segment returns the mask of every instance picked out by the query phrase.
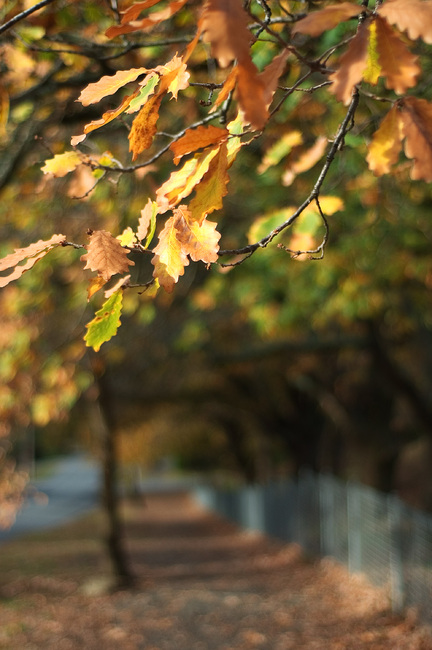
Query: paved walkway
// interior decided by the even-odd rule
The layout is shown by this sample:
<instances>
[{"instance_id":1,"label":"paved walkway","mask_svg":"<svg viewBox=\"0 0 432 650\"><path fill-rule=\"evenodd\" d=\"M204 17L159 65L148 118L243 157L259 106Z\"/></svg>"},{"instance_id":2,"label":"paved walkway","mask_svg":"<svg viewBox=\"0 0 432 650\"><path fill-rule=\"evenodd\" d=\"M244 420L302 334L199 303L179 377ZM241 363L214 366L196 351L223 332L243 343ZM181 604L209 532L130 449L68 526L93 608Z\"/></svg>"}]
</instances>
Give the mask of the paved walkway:
<instances>
[{"instance_id":1,"label":"paved walkway","mask_svg":"<svg viewBox=\"0 0 432 650\"><path fill-rule=\"evenodd\" d=\"M24 534L55 527L72 520L87 511L93 509L98 502L100 490L100 473L97 464L80 454L57 459L54 463L54 471L52 475L45 479L31 481L29 488L30 495L34 490L36 498L30 497L18 515L15 524L8 530L4 531L0 530L0 543L13 539Z\"/></svg>"}]
</instances>

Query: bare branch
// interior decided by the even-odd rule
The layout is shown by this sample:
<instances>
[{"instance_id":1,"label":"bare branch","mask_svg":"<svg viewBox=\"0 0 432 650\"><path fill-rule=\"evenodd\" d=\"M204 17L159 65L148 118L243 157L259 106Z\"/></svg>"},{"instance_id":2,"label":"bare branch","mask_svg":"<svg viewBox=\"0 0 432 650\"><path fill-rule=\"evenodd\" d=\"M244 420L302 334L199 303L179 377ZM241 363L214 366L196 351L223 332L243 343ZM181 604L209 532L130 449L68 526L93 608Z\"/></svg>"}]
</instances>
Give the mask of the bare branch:
<instances>
[{"instance_id":1,"label":"bare branch","mask_svg":"<svg viewBox=\"0 0 432 650\"><path fill-rule=\"evenodd\" d=\"M41 0L40 2L26 10L23 11L15 16L7 22L0 26L0 35L6 31L12 27L17 23L24 19L33 13L46 6L56 1L57 0Z\"/></svg>"}]
</instances>

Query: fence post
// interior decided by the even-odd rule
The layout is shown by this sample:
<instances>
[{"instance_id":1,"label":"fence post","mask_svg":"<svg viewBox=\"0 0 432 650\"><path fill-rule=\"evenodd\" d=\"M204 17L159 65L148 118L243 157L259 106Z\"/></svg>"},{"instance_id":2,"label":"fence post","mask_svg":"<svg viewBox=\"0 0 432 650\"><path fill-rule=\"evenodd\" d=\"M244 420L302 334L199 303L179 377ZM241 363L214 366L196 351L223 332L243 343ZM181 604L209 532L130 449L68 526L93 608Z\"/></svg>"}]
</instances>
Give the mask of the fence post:
<instances>
[{"instance_id":1,"label":"fence post","mask_svg":"<svg viewBox=\"0 0 432 650\"><path fill-rule=\"evenodd\" d=\"M361 497L359 487L351 482L347 482L347 507L348 529L348 566L350 574L362 571L362 549L361 526Z\"/></svg>"},{"instance_id":2,"label":"fence post","mask_svg":"<svg viewBox=\"0 0 432 650\"><path fill-rule=\"evenodd\" d=\"M390 539L390 592L392 611L398 613L404 608L404 585L403 564L401 544L401 522L402 516L401 507L393 495L388 495L387 499L388 515L388 527Z\"/></svg>"}]
</instances>

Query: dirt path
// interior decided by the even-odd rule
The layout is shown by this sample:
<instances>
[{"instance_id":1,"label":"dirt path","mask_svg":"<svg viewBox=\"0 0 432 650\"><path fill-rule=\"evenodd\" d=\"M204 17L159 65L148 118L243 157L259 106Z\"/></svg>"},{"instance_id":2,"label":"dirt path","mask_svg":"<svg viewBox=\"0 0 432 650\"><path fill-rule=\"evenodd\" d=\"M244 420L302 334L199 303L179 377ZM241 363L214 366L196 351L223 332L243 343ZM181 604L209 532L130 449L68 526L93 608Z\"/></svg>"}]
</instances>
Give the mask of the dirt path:
<instances>
[{"instance_id":1,"label":"dirt path","mask_svg":"<svg viewBox=\"0 0 432 650\"><path fill-rule=\"evenodd\" d=\"M20 610L19 626L11 608L0 601L0 648L10 650L56 649L63 650L313 650L432 650L432 638L425 629L415 626L413 617L400 618L390 615L385 596L359 578L349 578L346 571L328 560L316 563L306 562L295 546L287 546L243 532L203 510L186 495L151 495L144 506L130 506L127 512L130 557L140 578L139 585L133 592L119 592L109 595L89 595L90 582L83 588L74 581L58 577L34 579L15 587L26 600L25 608Z\"/></svg>"}]
</instances>

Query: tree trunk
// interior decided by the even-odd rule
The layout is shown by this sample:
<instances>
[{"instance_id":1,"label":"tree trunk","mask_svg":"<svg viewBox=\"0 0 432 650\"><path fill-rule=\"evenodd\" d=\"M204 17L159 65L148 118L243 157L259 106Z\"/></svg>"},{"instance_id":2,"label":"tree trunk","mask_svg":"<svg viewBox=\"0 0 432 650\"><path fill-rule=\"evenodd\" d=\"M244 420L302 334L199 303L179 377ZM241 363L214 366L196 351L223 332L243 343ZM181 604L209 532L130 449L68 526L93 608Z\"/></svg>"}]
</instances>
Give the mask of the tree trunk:
<instances>
[{"instance_id":1,"label":"tree trunk","mask_svg":"<svg viewBox=\"0 0 432 650\"><path fill-rule=\"evenodd\" d=\"M99 393L98 401L103 425L103 440L102 445L103 467L103 503L107 517L108 531L106 540L108 553L112 564L113 571L118 581L118 587L127 587L133 584L134 578L124 546L124 534L123 525L120 514L117 479L118 475L118 458L116 444L116 424L113 406L113 397L111 393L109 382L103 360L99 356L92 359L92 367Z\"/></svg>"}]
</instances>

